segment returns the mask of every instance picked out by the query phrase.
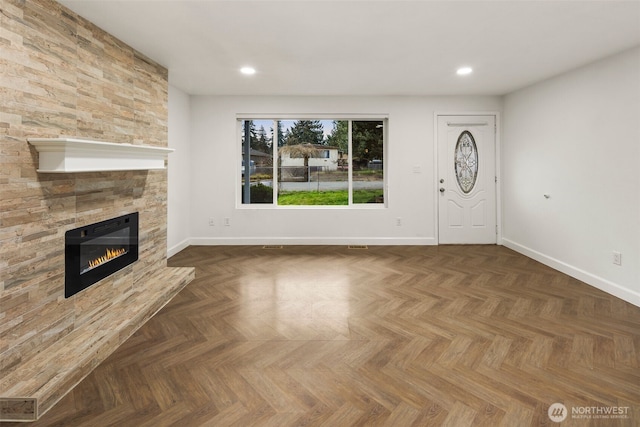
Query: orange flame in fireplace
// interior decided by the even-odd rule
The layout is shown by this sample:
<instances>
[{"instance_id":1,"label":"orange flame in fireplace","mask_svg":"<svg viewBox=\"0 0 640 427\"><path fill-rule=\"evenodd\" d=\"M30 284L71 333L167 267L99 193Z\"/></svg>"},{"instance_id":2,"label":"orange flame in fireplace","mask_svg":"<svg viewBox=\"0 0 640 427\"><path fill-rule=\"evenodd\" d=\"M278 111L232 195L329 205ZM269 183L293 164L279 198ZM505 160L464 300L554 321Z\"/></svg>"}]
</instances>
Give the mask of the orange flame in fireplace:
<instances>
[{"instance_id":1,"label":"orange flame in fireplace","mask_svg":"<svg viewBox=\"0 0 640 427\"><path fill-rule=\"evenodd\" d=\"M96 267L104 263L125 253L127 251L123 248L117 249L111 249L107 248L105 255L90 261L88 264L90 268Z\"/></svg>"}]
</instances>

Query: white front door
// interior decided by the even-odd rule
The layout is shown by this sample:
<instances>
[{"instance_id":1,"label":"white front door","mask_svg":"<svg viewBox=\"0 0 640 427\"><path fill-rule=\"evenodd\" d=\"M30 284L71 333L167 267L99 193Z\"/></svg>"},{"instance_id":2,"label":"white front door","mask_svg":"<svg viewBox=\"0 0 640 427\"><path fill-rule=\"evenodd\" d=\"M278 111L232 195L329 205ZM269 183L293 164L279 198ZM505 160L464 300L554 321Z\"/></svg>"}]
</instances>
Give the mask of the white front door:
<instances>
[{"instance_id":1,"label":"white front door","mask_svg":"<svg viewBox=\"0 0 640 427\"><path fill-rule=\"evenodd\" d=\"M496 182L495 161L496 119L494 115L486 116L438 116L438 198L439 244L495 244L497 240L496 233Z\"/></svg>"}]
</instances>

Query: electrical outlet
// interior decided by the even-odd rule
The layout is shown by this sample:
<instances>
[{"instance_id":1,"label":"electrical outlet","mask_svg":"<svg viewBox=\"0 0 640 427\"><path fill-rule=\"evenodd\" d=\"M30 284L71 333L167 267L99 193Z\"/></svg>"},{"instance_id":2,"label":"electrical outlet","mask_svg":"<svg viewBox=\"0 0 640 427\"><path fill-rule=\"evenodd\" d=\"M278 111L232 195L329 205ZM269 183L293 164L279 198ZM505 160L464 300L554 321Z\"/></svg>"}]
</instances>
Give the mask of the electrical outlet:
<instances>
[{"instance_id":1,"label":"electrical outlet","mask_svg":"<svg viewBox=\"0 0 640 427\"><path fill-rule=\"evenodd\" d=\"M224 220L224 225L226 226L230 226L231 224L230 218L229 217L225 217Z\"/></svg>"},{"instance_id":2,"label":"electrical outlet","mask_svg":"<svg viewBox=\"0 0 640 427\"><path fill-rule=\"evenodd\" d=\"M622 259L621 258L622 256L620 252L615 251L613 252L613 256L612 258L613 264L621 266Z\"/></svg>"},{"instance_id":3,"label":"electrical outlet","mask_svg":"<svg viewBox=\"0 0 640 427\"><path fill-rule=\"evenodd\" d=\"M400 226L402 225L402 221L401 217L397 217L396 220L396 226Z\"/></svg>"},{"instance_id":4,"label":"electrical outlet","mask_svg":"<svg viewBox=\"0 0 640 427\"><path fill-rule=\"evenodd\" d=\"M212 217L210 217L209 220L209 226L215 226L215 219Z\"/></svg>"}]
</instances>

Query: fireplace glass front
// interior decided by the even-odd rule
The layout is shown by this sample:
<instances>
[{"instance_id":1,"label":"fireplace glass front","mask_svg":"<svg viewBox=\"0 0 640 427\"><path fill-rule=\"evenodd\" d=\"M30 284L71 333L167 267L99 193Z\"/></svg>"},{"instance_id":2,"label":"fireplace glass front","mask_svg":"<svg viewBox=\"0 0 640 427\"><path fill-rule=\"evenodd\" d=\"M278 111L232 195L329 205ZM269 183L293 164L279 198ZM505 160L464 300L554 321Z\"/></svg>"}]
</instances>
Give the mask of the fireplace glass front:
<instances>
[{"instance_id":1,"label":"fireplace glass front","mask_svg":"<svg viewBox=\"0 0 640 427\"><path fill-rule=\"evenodd\" d=\"M115 218L68 231L65 236L65 297L69 297L136 261L138 257L138 212Z\"/></svg>"}]
</instances>

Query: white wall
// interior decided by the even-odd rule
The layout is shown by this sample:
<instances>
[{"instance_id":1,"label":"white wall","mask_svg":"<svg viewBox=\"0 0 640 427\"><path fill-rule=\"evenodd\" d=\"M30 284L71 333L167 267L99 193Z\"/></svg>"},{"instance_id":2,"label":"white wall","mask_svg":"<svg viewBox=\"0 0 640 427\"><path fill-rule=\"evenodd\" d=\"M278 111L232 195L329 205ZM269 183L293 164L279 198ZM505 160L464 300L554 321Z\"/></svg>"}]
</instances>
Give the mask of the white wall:
<instances>
[{"instance_id":1,"label":"white wall","mask_svg":"<svg viewBox=\"0 0 640 427\"><path fill-rule=\"evenodd\" d=\"M188 246L190 231L189 227L191 194L190 139L190 100L188 95L180 90L170 85L169 90L168 146L176 150L169 155L168 170L168 219L167 242L167 253L169 257Z\"/></svg>"},{"instance_id":2,"label":"white wall","mask_svg":"<svg viewBox=\"0 0 640 427\"><path fill-rule=\"evenodd\" d=\"M507 95L504 100L504 127L502 151L503 244L630 302L640 306L640 110L640 47ZM612 251L622 252L622 266L612 264Z\"/></svg>"},{"instance_id":3,"label":"white wall","mask_svg":"<svg viewBox=\"0 0 640 427\"><path fill-rule=\"evenodd\" d=\"M191 98L191 146L192 152L190 168L193 183L192 196L191 228L192 244L266 244L270 243L311 244L435 244L435 205L434 112L461 112L500 111L502 100L498 97L225 97L199 96ZM388 208L321 208L281 207L274 209L252 206L237 207L240 176L238 158L239 149L236 120L236 114L387 114L389 118L386 166L385 173L388 177ZM224 218L229 218L230 226L224 226ZM396 218L401 218L402 226L396 226ZM209 227L209 218L213 218L215 225ZM413 173L414 167L420 167L420 173Z\"/></svg>"}]
</instances>

